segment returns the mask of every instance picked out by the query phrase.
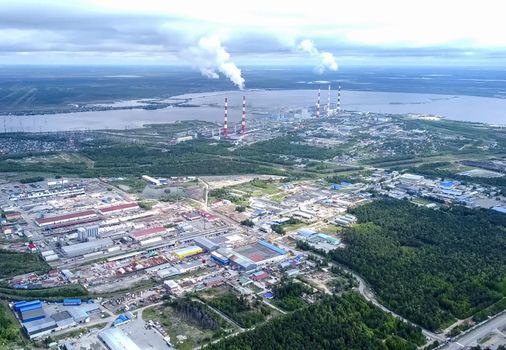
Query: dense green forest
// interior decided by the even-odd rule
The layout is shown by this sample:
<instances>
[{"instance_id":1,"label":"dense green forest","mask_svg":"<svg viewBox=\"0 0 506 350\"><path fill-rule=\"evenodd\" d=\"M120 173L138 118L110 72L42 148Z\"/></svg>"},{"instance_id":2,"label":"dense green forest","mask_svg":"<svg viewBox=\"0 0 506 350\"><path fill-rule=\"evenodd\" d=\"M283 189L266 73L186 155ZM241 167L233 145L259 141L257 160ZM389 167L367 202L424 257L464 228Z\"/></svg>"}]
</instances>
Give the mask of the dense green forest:
<instances>
[{"instance_id":1,"label":"dense green forest","mask_svg":"<svg viewBox=\"0 0 506 350\"><path fill-rule=\"evenodd\" d=\"M382 302L395 311L409 319L432 330L436 330L457 318L466 318L506 296L506 215L488 210L474 210L459 206L446 210L437 211L413 205L406 201L390 200L381 200L352 209L352 213L358 217L360 223L343 231L349 248L331 252L330 256L337 261L350 267L364 276L374 288Z\"/></svg>"},{"instance_id":2,"label":"dense green forest","mask_svg":"<svg viewBox=\"0 0 506 350\"><path fill-rule=\"evenodd\" d=\"M20 343L21 339L19 328L15 322L6 314L10 311L3 305L5 304L0 303L0 349L10 349L14 347L13 344L17 342Z\"/></svg>"},{"instance_id":3,"label":"dense green forest","mask_svg":"<svg viewBox=\"0 0 506 350\"><path fill-rule=\"evenodd\" d=\"M295 137L287 136L285 137L280 137L260 142L238 149L235 153L242 156L246 156L254 158L260 157L262 160L267 155L273 155L271 154L290 156L322 160L332 158L343 153L342 151L336 148L327 148L311 146L303 143L301 138Z\"/></svg>"},{"instance_id":4,"label":"dense green forest","mask_svg":"<svg viewBox=\"0 0 506 350\"><path fill-rule=\"evenodd\" d=\"M26 273L33 272L41 272L43 273L49 271L49 265L42 260L38 254L26 253L22 253L10 251L2 250L0 248L0 278L4 278Z\"/></svg>"},{"instance_id":5,"label":"dense green forest","mask_svg":"<svg viewBox=\"0 0 506 350\"><path fill-rule=\"evenodd\" d=\"M366 301L358 294L353 293L338 297L327 297L320 302L286 315L273 319L251 331L221 341L205 348L211 350L265 350L282 350L286 349L301 350L309 349L314 350L335 349L358 350L413 350L424 343L425 339L419 330L390 316Z\"/></svg>"},{"instance_id":6,"label":"dense green forest","mask_svg":"<svg viewBox=\"0 0 506 350\"><path fill-rule=\"evenodd\" d=\"M306 285L302 283L291 280L284 280L279 283L275 285L272 291L274 295L274 303L278 306L287 311L293 311L302 307L307 304L300 298L305 294L309 294L312 292L311 288Z\"/></svg>"},{"instance_id":7,"label":"dense green forest","mask_svg":"<svg viewBox=\"0 0 506 350\"><path fill-rule=\"evenodd\" d=\"M238 323L241 327L248 328L254 326L254 325L264 321L266 316L270 313L270 309L259 302L252 303L242 296L238 297L231 293L227 293L218 296L207 302L209 305L217 309Z\"/></svg>"},{"instance_id":8,"label":"dense green forest","mask_svg":"<svg viewBox=\"0 0 506 350\"><path fill-rule=\"evenodd\" d=\"M178 298L173 300L168 303L182 319L195 325L203 329L208 329L216 331L220 328L220 321L216 314L210 310L205 304L193 300L189 297L182 298Z\"/></svg>"}]
</instances>

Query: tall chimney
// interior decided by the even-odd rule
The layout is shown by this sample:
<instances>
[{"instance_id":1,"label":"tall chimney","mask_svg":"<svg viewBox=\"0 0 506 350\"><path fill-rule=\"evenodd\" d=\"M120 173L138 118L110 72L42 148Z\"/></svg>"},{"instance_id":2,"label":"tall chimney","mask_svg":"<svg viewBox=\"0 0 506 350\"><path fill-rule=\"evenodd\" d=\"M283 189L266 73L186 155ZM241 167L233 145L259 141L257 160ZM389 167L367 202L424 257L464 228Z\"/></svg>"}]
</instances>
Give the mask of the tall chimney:
<instances>
[{"instance_id":1,"label":"tall chimney","mask_svg":"<svg viewBox=\"0 0 506 350\"><path fill-rule=\"evenodd\" d=\"M246 133L246 103L245 96L243 96L242 114L241 131L241 132L244 136Z\"/></svg>"},{"instance_id":2,"label":"tall chimney","mask_svg":"<svg viewBox=\"0 0 506 350\"><path fill-rule=\"evenodd\" d=\"M224 123L223 130L224 138L227 138L228 136L228 101L226 96L225 98L224 115Z\"/></svg>"},{"instance_id":3,"label":"tall chimney","mask_svg":"<svg viewBox=\"0 0 506 350\"><path fill-rule=\"evenodd\" d=\"M316 110L317 115L317 119L320 115L320 87L318 91L317 106L316 106L317 108L317 112Z\"/></svg>"}]
</instances>

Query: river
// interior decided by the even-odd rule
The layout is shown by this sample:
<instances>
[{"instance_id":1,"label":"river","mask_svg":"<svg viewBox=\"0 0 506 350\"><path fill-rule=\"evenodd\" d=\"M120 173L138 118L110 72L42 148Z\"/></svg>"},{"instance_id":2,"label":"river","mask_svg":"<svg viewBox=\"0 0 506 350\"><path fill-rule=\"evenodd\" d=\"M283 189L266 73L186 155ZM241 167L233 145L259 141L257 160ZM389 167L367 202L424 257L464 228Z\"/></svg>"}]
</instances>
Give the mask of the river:
<instances>
[{"instance_id":1,"label":"river","mask_svg":"<svg viewBox=\"0 0 506 350\"><path fill-rule=\"evenodd\" d=\"M176 96L178 98L191 98L191 104L199 107L172 107L155 110L132 109L68 113L26 116L5 116L0 122L0 129L10 132L17 131L32 132L95 129L114 129L137 128L149 123L168 123L180 120L204 120L214 122L221 122L223 115L223 100L226 95L229 101L229 119L231 123L240 122L242 95L246 95L248 116L275 113L283 110L315 106L317 90L252 90L250 91L224 91L209 93L199 93ZM439 115L448 119L506 125L506 99L484 97L385 92L341 91L341 109L348 110L401 114L415 113ZM321 90L321 105L327 104L327 90ZM338 93L332 90L331 103L335 103Z\"/></svg>"}]
</instances>

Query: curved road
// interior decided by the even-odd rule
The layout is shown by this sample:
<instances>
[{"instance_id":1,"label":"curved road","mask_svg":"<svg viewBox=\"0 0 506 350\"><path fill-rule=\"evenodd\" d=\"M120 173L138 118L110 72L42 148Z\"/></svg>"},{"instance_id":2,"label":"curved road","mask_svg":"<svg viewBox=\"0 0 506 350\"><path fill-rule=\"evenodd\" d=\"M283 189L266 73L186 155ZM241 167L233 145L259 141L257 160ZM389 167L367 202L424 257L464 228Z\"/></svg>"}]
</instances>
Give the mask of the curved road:
<instances>
[{"instance_id":1,"label":"curved road","mask_svg":"<svg viewBox=\"0 0 506 350\"><path fill-rule=\"evenodd\" d=\"M358 289L359 293L367 300L384 311L401 320L412 325L421 329L423 334L428 338L442 342L446 341L446 337L442 334L437 334L418 325L412 322L400 315L389 309L380 303L377 299L371 288L363 278L355 272L346 267L334 262L329 262L329 265L341 268L342 270L351 274L357 280L359 284ZM319 255L312 252L308 253L319 258L323 260L323 257Z\"/></svg>"}]
</instances>

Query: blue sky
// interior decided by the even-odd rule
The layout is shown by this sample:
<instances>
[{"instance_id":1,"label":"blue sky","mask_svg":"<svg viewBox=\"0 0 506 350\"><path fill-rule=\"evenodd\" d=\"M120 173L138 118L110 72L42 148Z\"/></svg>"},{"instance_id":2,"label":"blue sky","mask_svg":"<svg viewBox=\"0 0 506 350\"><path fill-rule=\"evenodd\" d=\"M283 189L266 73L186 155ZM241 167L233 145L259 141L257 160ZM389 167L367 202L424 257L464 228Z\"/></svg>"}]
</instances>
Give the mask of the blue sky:
<instances>
[{"instance_id":1,"label":"blue sky","mask_svg":"<svg viewBox=\"0 0 506 350\"><path fill-rule=\"evenodd\" d=\"M342 1L296 1L256 0L247 2L214 0L210 1L187 0L183 1L122 0L14 1L0 0L0 64L185 64L197 67L204 74L212 74L211 70L234 75L232 65L309 65L324 69L332 67L332 62L324 67L325 53L332 54L339 65L369 64L374 65L404 64L415 65L504 65L506 61L506 26L503 21L506 6L500 1L483 0L478 2L446 0L404 1L385 0L377 1L354 0ZM300 43L308 39L317 51L301 50Z\"/></svg>"}]
</instances>

